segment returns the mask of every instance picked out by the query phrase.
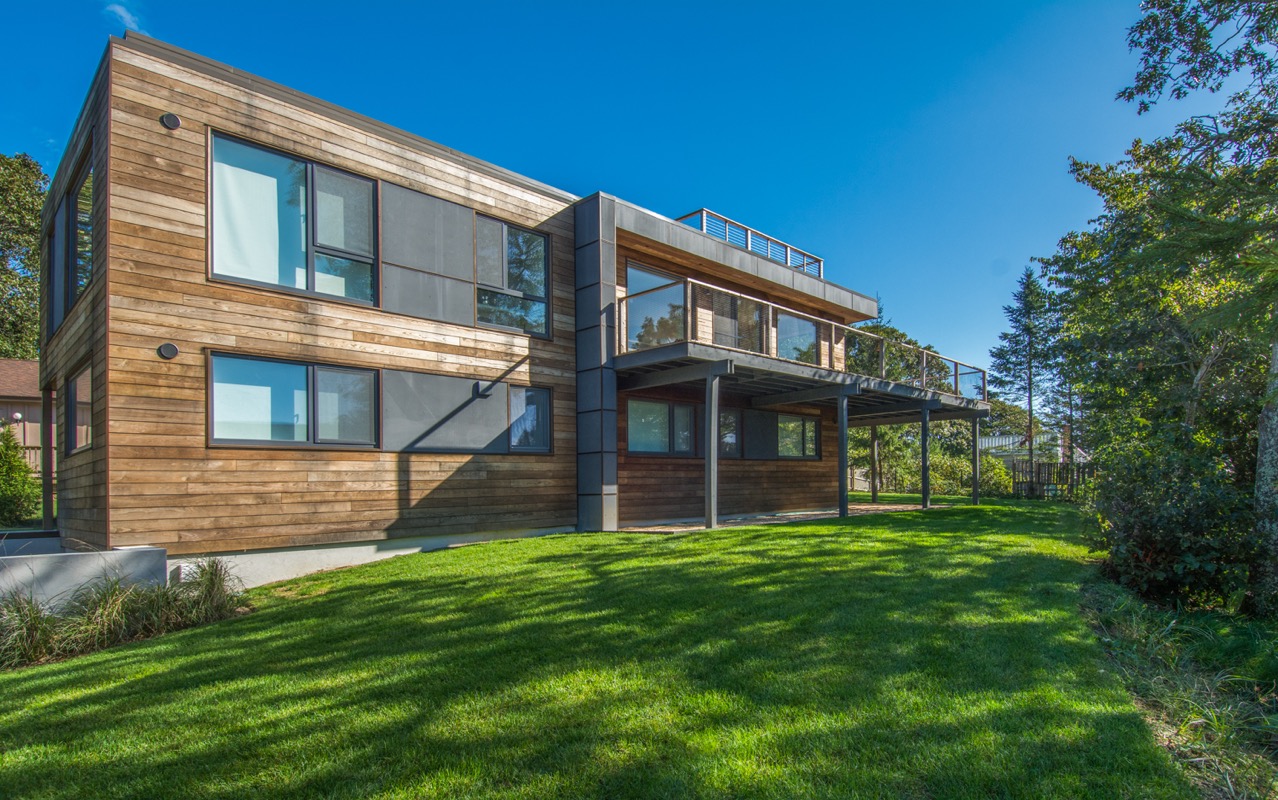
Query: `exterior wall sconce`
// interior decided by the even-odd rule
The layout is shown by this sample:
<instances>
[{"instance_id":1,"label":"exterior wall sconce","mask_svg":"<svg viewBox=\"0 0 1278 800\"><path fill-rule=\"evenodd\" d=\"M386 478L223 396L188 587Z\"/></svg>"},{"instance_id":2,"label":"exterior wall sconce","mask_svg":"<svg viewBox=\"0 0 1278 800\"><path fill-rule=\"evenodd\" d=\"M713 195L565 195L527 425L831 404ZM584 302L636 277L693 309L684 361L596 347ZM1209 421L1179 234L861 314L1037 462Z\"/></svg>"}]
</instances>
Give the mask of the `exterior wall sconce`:
<instances>
[{"instance_id":1,"label":"exterior wall sconce","mask_svg":"<svg viewBox=\"0 0 1278 800\"><path fill-rule=\"evenodd\" d=\"M159 120L164 127L169 130L175 130L181 127L182 121L180 117L173 113L169 112L162 115Z\"/></svg>"},{"instance_id":2,"label":"exterior wall sconce","mask_svg":"<svg viewBox=\"0 0 1278 800\"><path fill-rule=\"evenodd\" d=\"M172 343L164 343L157 348L157 352L160 357L166 360L170 360L176 357L179 353L178 347Z\"/></svg>"}]
</instances>

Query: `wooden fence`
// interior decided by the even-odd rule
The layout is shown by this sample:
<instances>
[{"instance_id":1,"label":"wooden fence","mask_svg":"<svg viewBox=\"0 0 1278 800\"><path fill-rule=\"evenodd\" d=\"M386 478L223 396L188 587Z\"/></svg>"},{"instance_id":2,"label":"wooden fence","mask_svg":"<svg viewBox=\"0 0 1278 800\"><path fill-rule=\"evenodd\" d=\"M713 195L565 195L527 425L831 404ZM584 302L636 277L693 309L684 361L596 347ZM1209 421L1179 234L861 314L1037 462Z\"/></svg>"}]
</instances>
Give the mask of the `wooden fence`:
<instances>
[{"instance_id":1,"label":"wooden fence","mask_svg":"<svg viewBox=\"0 0 1278 800\"><path fill-rule=\"evenodd\" d=\"M1013 483L1013 495L1022 498L1051 499L1073 499L1078 493L1096 474L1095 466L1088 463L1066 463L1040 462L1014 461L1010 464Z\"/></svg>"}]
</instances>

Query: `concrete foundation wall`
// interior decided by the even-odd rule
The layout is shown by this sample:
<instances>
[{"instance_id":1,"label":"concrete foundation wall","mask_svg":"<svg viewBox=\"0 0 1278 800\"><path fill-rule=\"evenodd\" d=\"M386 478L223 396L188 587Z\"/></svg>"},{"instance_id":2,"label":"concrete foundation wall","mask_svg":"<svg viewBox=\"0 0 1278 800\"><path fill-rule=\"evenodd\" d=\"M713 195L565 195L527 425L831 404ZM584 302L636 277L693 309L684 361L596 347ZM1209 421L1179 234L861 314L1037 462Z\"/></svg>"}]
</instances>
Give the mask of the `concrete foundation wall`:
<instances>
[{"instance_id":1,"label":"concrete foundation wall","mask_svg":"<svg viewBox=\"0 0 1278 800\"><path fill-rule=\"evenodd\" d=\"M230 566L232 574L248 588L297 577L316 572L367 563L386 558L496 540L568 532L572 527L533 530L406 538L368 542L215 554L216 558ZM180 580L183 567L199 560L201 556L182 556L168 559L169 574L172 581Z\"/></svg>"},{"instance_id":2,"label":"concrete foundation wall","mask_svg":"<svg viewBox=\"0 0 1278 800\"><path fill-rule=\"evenodd\" d=\"M70 552L0 557L0 596L15 593L31 596L37 601L55 608L70 600L77 590L96 581L117 577L127 583L165 584L167 575L166 550L154 547L139 547L97 552Z\"/></svg>"}]
</instances>

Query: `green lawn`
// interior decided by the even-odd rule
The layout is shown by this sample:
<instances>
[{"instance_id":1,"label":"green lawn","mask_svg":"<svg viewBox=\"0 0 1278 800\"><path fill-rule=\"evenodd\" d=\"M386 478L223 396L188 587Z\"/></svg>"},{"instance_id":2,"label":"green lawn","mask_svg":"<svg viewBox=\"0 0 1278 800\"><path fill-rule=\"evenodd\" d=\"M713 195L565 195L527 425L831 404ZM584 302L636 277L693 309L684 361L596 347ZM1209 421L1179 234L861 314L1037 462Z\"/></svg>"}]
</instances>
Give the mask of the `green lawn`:
<instances>
[{"instance_id":1,"label":"green lawn","mask_svg":"<svg viewBox=\"0 0 1278 800\"><path fill-rule=\"evenodd\" d=\"M1197 796L1155 742L1079 613L1078 584L1092 576L1063 505L1007 505L958 508L680 535L569 535L503 542L394 559L256 590L252 615L71 661L0 675L0 796L53 798L574 797L1191 798Z\"/></svg>"}]
</instances>

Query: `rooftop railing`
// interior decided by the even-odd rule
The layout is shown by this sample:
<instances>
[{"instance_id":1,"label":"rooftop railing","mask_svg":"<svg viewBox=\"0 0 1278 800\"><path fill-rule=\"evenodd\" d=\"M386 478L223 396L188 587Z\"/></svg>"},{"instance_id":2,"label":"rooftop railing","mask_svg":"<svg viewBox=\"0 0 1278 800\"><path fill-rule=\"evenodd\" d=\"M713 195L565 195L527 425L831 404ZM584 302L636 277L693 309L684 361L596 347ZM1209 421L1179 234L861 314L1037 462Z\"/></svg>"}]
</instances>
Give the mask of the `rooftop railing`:
<instances>
[{"instance_id":1,"label":"rooftop railing","mask_svg":"<svg viewBox=\"0 0 1278 800\"><path fill-rule=\"evenodd\" d=\"M701 209L676 219L680 222L736 246L795 269L817 277L823 277L823 260L808 253L706 209Z\"/></svg>"},{"instance_id":2,"label":"rooftop railing","mask_svg":"<svg viewBox=\"0 0 1278 800\"><path fill-rule=\"evenodd\" d=\"M982 401L986 399L986 371L926 350L688 278L622 298L618 304L619 352L633 352L679 342L696 342L847 373L881 378L923 389Z\"/></svg>"}]
</instances>

